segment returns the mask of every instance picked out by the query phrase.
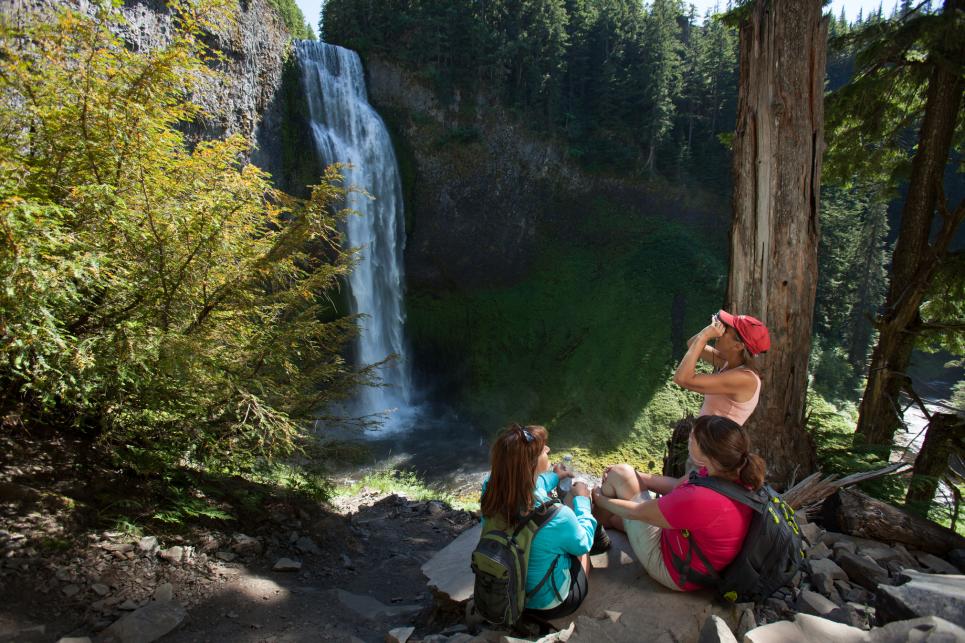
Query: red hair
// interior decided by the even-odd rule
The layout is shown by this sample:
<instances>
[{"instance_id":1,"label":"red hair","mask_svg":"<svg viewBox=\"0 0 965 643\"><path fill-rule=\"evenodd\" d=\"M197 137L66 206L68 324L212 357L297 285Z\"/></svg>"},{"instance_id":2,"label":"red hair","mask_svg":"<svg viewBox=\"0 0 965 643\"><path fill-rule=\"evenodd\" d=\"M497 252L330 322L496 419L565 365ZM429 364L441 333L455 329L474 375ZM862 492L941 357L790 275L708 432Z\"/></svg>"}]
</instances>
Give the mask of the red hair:
<instances>
[{"instance_id":1,"label":"red hair","mask_svg":"<svg viewBox=\"0 0 965 643\"><path fill-rule=\"evenodd\" d=\"M481 514L487 518L499 517L510 525L515 526L521 518L531 512L534 506L534 492L538 461L547 442L548 434L545 427L537 425L520 426L514 423L509 426L498 435L491 448L491 471L486 490L483 495L481 505Z\"/></svg>"}]
</instances>

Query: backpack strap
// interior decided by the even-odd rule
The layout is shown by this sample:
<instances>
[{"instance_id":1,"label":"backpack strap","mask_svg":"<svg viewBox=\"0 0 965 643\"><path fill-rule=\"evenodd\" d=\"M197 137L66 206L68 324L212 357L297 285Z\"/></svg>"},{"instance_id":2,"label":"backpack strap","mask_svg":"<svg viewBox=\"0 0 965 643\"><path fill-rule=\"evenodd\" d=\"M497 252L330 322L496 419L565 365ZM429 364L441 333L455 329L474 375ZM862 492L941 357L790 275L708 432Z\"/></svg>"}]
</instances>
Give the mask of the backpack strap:
<instances>
[{"instance_id":1,"label":"backpack strap","mask_svg":"<svg viewBox=\"0 0 965 643\"><path fill-rule=\"evenodd\" d=\"M552 517L559 511L561 504L559 500L555 498L551 498L550 500L538 506L522 521L513 534L513 539L531 522L534 526L533 541L540 529L547 524ZM557 556L550 565L545 575L535 587L530 591L526 593L526 598L529 598L537 593L552 576L561 555ZM562 598L558 589L554 583L551 584L558 599L562 602Z\"/></svg>"},{"instance_id":2,"label":"backpack strap","mask_svg":"<svg viewBox=\"0 0 965 643\"><path fill-rule=\"evenodd\" d=\"M763 513L765 504L758 496L755 492L751 491L740 485L728 480L712 476L698 476L696 472L691 472L688 482L694 485L708 488L737 502L749 507L758 513Z\"/></svg>"},{"instance_id":3,"label":"backpack strap","mask_svg":"<svg viewBox=\"0 0 965 643\"><path fill-rule=\"evenodd\" d=\"M671 552L671 562L679 574L681 587L690 581L704 586L715 587L719 584L721 578L719 574L701 550L694 539L687 530L681 530L681 534L688 542L689 546L686 558L682 558ZM688 483L707 488L749 507L757 513L763 513L765 504L759 499L755 493L737 484L727 480L710 476L698 476L697 471L692 471L689 476ZM694 553L703 564L708 573L704 575L693 570L691 563Z\"/></svg>"}]
</instances>

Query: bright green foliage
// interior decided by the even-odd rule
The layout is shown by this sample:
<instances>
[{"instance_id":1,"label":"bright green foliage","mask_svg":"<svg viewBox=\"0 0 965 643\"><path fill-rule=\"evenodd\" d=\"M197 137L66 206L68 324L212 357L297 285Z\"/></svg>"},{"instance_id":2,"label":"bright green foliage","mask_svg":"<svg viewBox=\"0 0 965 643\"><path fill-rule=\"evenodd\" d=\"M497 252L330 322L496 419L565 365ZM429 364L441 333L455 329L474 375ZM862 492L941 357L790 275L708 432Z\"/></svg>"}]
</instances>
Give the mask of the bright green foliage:
<instances>
[{"instance_id":1,"label":"bright green foliage","mask_svg":"<svg viewBox=\"0 0 965 643\"><path fill-rule=\"evenodd\" d=\"M955 355L965 357L965 253L959 252L950 255L941 263L933 276L926 299L920 308L923 324L918 347L929 351L944 350Z\"/></svg>"},{"instance_id":2,"label":"bright green foliage","mask_svg":"<svg viewBox=\"0 0 965 643\"><path fill-rule=\"evenodd\" d=\"M812 352L814 387L829 399L856 401L862 381L867 369L867 360L874 334L872 319L884 298L890 252L886 245L888 227L886 206L875 192L866 188L846 190L826 187L822 192L821 215L821 233L818 266L819 279L815 304L814 328L816 339Z\"/></svg>"},{"instance_id":3,"label":"bright green foliage","mask_svg":"<svg viewBox=\"0 0 965 643\"><path fill-rule=\"evenodd\" d=\"M826 130L829 146L825 156L824 177L831 184L849 186L855 181L882 186L895 190L908 177L915 140L924 108L925 95L932 67L924 62L928 54L944 37L948 30L962 32L961 18L952 21L941 15L919 10L900 20L871 19L832 40L832 50L853 55L857 72L852 81L828 95L826 103ZM959 125L953 147L960 150L965 130Z\"/></svg>"},{"instance_id":4,"label":"bright green foliage","mask_svg":"<svg viewBox=\"0 0 965 643\"><path fill-rule=\"evenodd\" d=\"M495 0L483 3L466 0L398 0L376 3L359 0L330 0L324 5L324 40L399 63L427 81L446 102L456 95L471 96L482 86L525 117L532 128L564 136L571 154L590 169L633 173L648 170L678 179L689 174L705 185L709 175L721 191L728 189L728 153L716 136L732 127L736 97L736 30L712 19L698 25L695 16L685 17L680 0L657 0L649 6L630 0ZM701 95L683 94L682 76L686 65L700 67L697 73L707 81L688 86ZM686 106L687 120L676 118Z\"/></svg>"},{"instance_id":5,"label":"bright green foliage","mask_svg":"<svg viewBox=\"0 0 965 643\"><path fill-rule=\"evenodd\" d=\"M296 39L302 39L315 40L316 36L312 27L305 19L304 15L294 0L268 0L270 5L276 10L282 19L292 37Z\"/></svg>"},{"instance_id":6,"label":"bright green foliage","mask_svg":"<svg viewBox=\"0 0 965 643\"><path fill-rule=\"evenodd\" d=\"M300 420L348 392L362 375L351 373L338 353L353 330L354 319L334 317L325 294L349 268L351 258L340 250L331 205L342 193L335 170L329 171L307 202L298 202L272 189L268 175L244 162L249 146L239 136L189 147L178 127L200 111L184 97L208 76L213 55L202 42L203 29L232 19L231 4L201 0L169 3L177 25L170 44L149 52L133 51L111 33L122 17L111 4L101 4L93 17L64 10L56 21L0 26L0 274L0 386L4 408L21 405L25 416L94 430L126 466L151 471L181 462L245 467L257 459L287 453L297 446Z\"/></svg>"}]
</instances>

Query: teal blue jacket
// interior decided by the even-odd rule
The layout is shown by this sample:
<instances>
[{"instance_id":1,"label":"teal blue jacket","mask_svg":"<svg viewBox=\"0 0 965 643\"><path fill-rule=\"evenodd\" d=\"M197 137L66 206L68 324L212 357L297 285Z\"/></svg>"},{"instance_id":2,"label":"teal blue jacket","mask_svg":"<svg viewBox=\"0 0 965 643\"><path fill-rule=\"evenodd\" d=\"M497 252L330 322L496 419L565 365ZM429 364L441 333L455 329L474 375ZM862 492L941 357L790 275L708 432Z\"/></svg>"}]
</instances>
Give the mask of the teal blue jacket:
<instances>
[{"instance_id":1,"label":"teal blue jacket","mask_svg":"<svg viewBox=\"0 0 965 643\"><path fill-rule=\"evenodd\" d=\"M571 557L578 557L588 553L591 548L597 523L591 512L591 499L583 496L574 496L574 509L563 505L548 523L537 533L531 548L526 586L528 593L538 585L552 565L553 573L540 590L526 601L526 607L532 609L549 609L559 604L569 594ZM546 472L537 477L534 493L535 503L540 504L549 500L549 493L559 484L558 476L552 472ZM483 484L484 492L489 478Z\"/></svg>"}]
</instances>

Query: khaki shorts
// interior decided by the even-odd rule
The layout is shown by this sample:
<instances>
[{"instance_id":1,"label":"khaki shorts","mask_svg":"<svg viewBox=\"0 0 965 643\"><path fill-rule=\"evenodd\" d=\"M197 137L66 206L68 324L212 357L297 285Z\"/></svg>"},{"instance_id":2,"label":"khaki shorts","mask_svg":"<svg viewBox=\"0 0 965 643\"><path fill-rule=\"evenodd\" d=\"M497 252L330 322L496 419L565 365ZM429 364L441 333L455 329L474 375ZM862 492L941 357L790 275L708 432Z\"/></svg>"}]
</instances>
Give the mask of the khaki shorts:
<instances>
[{"instance_id":1,"label":"khaki shorts","mask_svg":"<svg viewBox=\"0 0 965 643\"><path fill-rule=\"evenodd\" d=\"M661 528L641 521L624 519L624 525L629 542L636 556L649 575L656 581L667 588L678 591L683 591L673 580L665 564L660 544L661 536ZM633 500L640 502L651 499L649 492L643 491Z\"/></svg>"}]
</instances>

